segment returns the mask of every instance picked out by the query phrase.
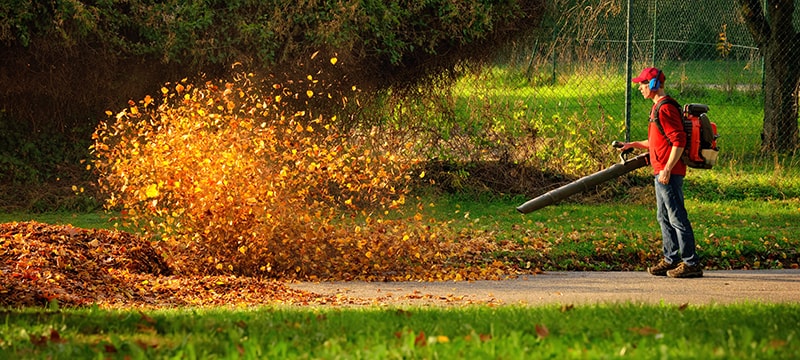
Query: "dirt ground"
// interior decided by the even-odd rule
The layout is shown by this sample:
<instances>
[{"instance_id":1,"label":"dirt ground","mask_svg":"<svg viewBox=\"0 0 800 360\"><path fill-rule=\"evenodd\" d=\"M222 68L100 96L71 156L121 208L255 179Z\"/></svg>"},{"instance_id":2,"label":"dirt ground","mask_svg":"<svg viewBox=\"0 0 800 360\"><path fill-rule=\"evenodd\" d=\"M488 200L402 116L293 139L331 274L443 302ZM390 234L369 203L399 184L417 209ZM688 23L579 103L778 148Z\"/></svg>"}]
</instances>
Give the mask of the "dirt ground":
<instances>
[{"instance_id":1,"label":"dirt ground","mask_svg":"<svg viewBox=\"0 0 800 360\"><path fill-rule=\"evenodd\" d=\"M652 276L645 272L548 272L499 281L425 282L306 282L290 284L290 288L347 300L354 305L419 305L423 306L477 304L512 305L548 305L552 304L573 305L631 302L635 303L691 305L745 303L788 303L800 301L800 269L782 270L750 270L706 271L703 278L689 279L676 279Z\"/></svg>"}]
</instances>

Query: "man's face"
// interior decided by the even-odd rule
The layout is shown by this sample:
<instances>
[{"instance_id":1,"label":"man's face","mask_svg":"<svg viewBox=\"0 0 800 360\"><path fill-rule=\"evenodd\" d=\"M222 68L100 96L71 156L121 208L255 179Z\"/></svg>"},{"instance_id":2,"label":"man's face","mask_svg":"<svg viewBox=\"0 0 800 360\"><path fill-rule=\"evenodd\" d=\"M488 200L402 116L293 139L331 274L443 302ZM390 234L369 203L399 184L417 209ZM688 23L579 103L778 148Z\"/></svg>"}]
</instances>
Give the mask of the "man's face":
<instances>
[{"instance_id":1,"label":"man's face","mask_svg":"<svg viewBox=\"0 0 800 360\"><path fill-rule=\"evenodd\" d=\"M645 99L651 98L654 96L655 92L651 90L650 90L648 81L643 82L639 83L639 89Z\"/></svg>"}]
</instances>

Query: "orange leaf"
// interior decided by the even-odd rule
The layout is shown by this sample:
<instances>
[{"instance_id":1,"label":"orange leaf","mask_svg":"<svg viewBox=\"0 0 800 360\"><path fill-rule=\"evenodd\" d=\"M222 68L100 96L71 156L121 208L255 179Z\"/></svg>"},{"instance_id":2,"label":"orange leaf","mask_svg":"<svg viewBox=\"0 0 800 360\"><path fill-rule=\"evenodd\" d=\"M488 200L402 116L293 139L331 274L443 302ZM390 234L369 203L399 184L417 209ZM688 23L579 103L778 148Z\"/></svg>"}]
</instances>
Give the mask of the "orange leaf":
<instances>
[{"instance_id":1,"label":"orange leaf","mask_svg":"<svg viewBox=\"0 0 800 360\"><path fill-rule=\"evenodd\" d=\"M540 338L544 338L548 337L550 333L548 328L544 325L537 324L536 323L535 328L537 334Z\"/></svg>"},{"instance_id":2,"label":"orange leaf","mask_svg":"<svg viewBox=\"0 0 800 360\"><path fill-rule=\"evenodd\" d=\"M415 338L415 345L421 347L423 347L427 345L427 338L425 335L424 331L420 331L420 332Z\"/></svg>"}]
</instances>

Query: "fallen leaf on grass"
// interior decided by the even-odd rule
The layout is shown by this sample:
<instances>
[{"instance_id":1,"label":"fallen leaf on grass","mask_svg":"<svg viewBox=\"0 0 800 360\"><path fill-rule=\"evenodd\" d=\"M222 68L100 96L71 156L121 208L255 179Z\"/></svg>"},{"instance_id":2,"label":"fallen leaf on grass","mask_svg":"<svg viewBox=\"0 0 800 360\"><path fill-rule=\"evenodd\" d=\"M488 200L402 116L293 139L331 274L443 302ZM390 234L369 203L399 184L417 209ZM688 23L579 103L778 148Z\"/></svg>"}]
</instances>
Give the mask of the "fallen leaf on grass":
<instances>
[{"instance_id":1,"label":"fallen leaf on grass","mask_svg":"<svg viewBox=\"0 0 800 360\"><path fill-rule=\"evenodd\" d=\"M415 338L415 342L414 340L415 345L419 347L423 347L427 345L427 338L425 335L424 331L420 331L418 335Z\"/></svg>"},{"instance_id":2,"label":"fallen leaf on grass","mask_svg":"<svg viewBox=\"0 0 800 360\"><path fill-rule=\"evenodd\" d=\"M645 336L654 335L660 334L660 331L651 327L647 326L643 327L637 327L629 328L628 330L637 334Z\"/></svg>"},{"instance_id":3,"label":"fallen leaf on grass","mask_svg":"<svg viewBox=\"0 0 800 360\"><path fill-rule=\"evenodd\" d=\"M536 323L535 328L537 335L541 338L545 338L549 336L550 332L548 328L545 325L537 324Z\"/></svg>"}]
</instances>

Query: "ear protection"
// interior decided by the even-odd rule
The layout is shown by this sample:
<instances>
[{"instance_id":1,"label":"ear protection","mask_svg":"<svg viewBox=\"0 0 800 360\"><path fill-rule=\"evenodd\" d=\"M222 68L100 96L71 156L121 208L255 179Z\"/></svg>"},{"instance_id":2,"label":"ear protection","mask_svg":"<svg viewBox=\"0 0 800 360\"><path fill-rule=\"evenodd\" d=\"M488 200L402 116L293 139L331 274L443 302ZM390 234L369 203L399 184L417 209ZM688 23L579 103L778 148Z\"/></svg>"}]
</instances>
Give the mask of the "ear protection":
<instances>
[{"instance_id":1,"label":"ear protection","mask_svg":"<svg viewBox=\"0 0 800 360\"><path fill-rule=\"evenodd\" d=\"M662 75L662 70L659 70L657 74L654 78L650 80L649 84L649 88L651 91L655 91L659 89L660 88L662 84L660 78Z\"/></svg>"}]
</instances>

